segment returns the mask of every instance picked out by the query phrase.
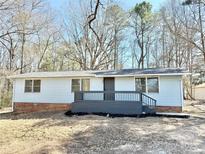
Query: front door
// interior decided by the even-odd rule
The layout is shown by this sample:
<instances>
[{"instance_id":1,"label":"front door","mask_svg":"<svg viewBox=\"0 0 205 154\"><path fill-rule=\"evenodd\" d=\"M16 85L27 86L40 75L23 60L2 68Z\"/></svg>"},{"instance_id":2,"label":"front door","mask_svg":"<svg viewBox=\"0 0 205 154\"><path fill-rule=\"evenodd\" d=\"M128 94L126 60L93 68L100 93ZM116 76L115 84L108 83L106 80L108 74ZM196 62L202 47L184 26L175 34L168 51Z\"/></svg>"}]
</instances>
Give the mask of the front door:
<instances>
[{"instance_id":1,"label":"front door","mask_svg":"<svg viewBox=\"0 0 205 154\"><path fill-rule=\"evenodd\" d=\"M104 78L104 91L107 92L105 91L109 92L107 91L114 92L115 88L113 87L115 87L114 82L115 84L114 80L115 79L110 77L108 78ZM115 100L115 94L113 93L105 93L104 96L104 100Z\"/></svg>"}]
</instances>

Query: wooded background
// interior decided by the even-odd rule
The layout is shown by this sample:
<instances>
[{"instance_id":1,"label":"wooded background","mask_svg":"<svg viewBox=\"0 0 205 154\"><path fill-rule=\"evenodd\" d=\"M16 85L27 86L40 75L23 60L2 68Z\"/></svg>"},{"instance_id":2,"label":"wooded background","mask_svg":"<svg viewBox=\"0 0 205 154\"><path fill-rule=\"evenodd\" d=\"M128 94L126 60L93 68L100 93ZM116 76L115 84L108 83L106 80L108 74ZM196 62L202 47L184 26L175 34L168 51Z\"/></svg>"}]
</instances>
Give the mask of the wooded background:
<instances>
[{"instance_id":1,"label":"wooded background","mask_svg":"<svg viewBox=\"0 0 205 154\"><path fill-rule=\"evenodd\" d=\"M82 0L74 3L70 2L66 4L62 8L63 14L60 15L50 7L48 0L0 0L0 99L0 106L8 106L11 102L12 83L6 77L10 75L36 71L56 71L79 70L95 70L110 69L133 68L155 68L178 67L187 69L191 72L200 73L200 76L195 79L191 77L184 83L187 85L198 84L204 82L205 58L205 0L167 0L157 12L152 10L152 4L145 2L138 3L128 10L123 10L116 0ZM191 91L189 87L186 92L191 96Z\"/></svg>"}]
</instances>

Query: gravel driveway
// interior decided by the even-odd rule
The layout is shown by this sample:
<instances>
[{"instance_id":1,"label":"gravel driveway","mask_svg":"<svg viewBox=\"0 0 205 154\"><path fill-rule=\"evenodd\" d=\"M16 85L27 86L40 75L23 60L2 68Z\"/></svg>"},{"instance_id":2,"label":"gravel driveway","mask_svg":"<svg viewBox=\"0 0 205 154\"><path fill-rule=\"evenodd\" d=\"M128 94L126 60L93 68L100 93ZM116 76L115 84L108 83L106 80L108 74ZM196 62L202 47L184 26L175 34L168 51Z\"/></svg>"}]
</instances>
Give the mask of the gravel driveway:
<instances>
[{"instance_id":1,"label":"gravel driveway","mask_svg":"<svg viewBox=\"0 0 205 154\"><path fill-rule=\"evenodd\" d=\"M201 118L193 117L188 119L157 117L135 118L123 117L125 118L114 118L92 115L67 117L61 112L48 112L44 113L38 113L17 115L5 114L0 115L0 153L19 153L23 154L34 153L40 153L44 154L49 153L123 153L154 153L158 154L171 153L205 153L205 120L202 116Z\"/></svg>"}]
</instances>

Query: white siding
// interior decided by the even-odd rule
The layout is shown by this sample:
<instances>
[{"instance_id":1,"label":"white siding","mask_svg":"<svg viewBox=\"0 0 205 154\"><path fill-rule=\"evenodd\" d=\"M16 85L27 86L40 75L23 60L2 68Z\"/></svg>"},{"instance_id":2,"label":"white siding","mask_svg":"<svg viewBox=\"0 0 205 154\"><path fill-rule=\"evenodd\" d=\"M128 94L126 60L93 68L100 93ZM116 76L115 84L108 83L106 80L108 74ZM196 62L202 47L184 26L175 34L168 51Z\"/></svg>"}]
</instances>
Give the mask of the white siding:
<instances>
[{"instance_id":1,"label":"white siding","mask_svg":"<svg viewBox=\"0 0 205 154\"><path fill-rule=\"evenodd\" d=\"M135 90L135 86L134 77L118 77L120 78L115 78L115 90L118 91L133 91Z\"/></svg>"},{"instance_id":2,"label":"white siding","mask_svg":"<svg viewBox=\"0 0 205 154\"><path fill-rule=\"evenodd\" d=\"M61 78L44 78L42 79L41 80L41 92L39 93L25 93L24 90L25 80L23 79L17 79L15 83L15 95L14 102L28 102L51 103L70 103L73 101L74 97L73 93L71 93L71 79Z\"/></svg>"},{"instance_id":3,"label":"white siding","mask_svg":"<svg viewBox=\"0 0 205 154\"><path fill-rule=\"evenodd\" d=\"M91 78L90 81L90 90L93 91L103 91L104 88L103 83L103 78Z\"/></svg>"},{"instance_id":4,"label":"white siding","mask_svg":"<svg viewBox=\"0 0 205 154\"><path fill-rule=\"evenodd\" d=\"M72 103L74 100L74 93L71 92L71 79L73 78L45 78L41 79L41 92L39 93L24 93L24 88L25 80L23 79L16 79L14 82L14 87L13 102L17 102L48 103ZM159 77L159 93L147 93L147 95L156 99L157 101L157 105L160 106L182 106L183 102L182 85L182 81L181 76L176 76L168 77L163 76ZM134 77L119 77L115 78L115 90L118 91L134 91L135 89L135 81ZM103 91L103 78L90 78L90 90L93 91ZM103 94L101 95L96 95L96 97L92 95L87 95L86 97L87 99L94 98L92 99L102 100L103 98ZM120 99L121 96L116 96L116 99Z\"/></svg>"},{"instance_id":5,"label":"white siding","mask_svg":"<svg viewBox=\"0 0 205 154\"><path fill-rule=\"evenodd\" d=\"M115 90L118 91L135 91L135 88L134 77L117 77L119 78L115 78ZM129 100L133 100L133 101L137 99L135 98L139 98L138 94L128 94L130 95L126 94L119 93L115 94L115 99L118 100L125 100L123 101Z\"/></svg>"},{"instance_id":6,"label":"white siding","mask_svg":"<svg viewBox=\"0 0 205 154\"><path fill-rule=\"evenodd\" d=\"M157 105L160 106L182 106L183 104L183 100L182 81L182 77L180 76L172 76L168 77L166 76L162 76L160 77L159 78L159 93L145 93L149 96L157 100ZM126 77L123 77L119 78L115 78L115 90L120 91L134 91L135 89L135 81L134 77L124 78ZM118 97L115 98L118 99Z\"/></svg>"},{"instance_id":7,"label":"white siding","mask_svg":"<svg viewBox=\"0 0 205 154\"><path fill-rule=\"evenodd\" d=\"M183 98L182 83L182 79L179 75L179 77L175 76L169 77L162 77L162 75L159 79L159 93L148 93L146 94L153 98L157 100L157 105L160 106L182 106L183 104Z\"/></svg>"},{"instance_id":8,"label":"white siding","mask_svg":"<svg viewBox=\"0 0 205 154\"><path fill-rule=\"evenodd\" d=\"M93 91L103 91L104 88L103 83L103 78L91 78L90 81L90 90ZM94 93L87 93L89 94L85 94L84 97L85 100L103 100L104 96L102 93L98 93L92 94Z\"/></svg>"},{"instance_id":9,"label":"white siding","mask_svg":"<svg viewBox=\"0 0 205 154\"><path fill-rule=\"evenodd\" d=\"M71 78L45 78L41 79L41 92L39 93L25 93L24 90L25 80L23 79L16 79L14 83L15 83L14 90L14 95L13 102L18 102L45 103L72 103L74 100L74 94L75 93L71 92ZM90 90L103 90L103 78L91 78L90 81Z\"/></svg>"}]
</instances>

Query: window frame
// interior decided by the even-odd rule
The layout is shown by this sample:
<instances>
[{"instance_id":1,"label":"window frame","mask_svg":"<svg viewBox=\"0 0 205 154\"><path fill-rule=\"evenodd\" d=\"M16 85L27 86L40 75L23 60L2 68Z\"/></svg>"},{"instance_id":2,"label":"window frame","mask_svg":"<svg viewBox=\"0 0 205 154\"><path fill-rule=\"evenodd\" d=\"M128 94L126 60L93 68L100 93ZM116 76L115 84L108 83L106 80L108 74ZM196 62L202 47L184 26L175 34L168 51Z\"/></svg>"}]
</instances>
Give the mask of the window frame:
<instances>
[{"instance_id":1,"label":"window frame","mask_svg":"<svg viewBox=\"0 0 205 154\"><path fill-rule=\"evenodd\" d=\"M79 80L79 92L81 88L81 79L77 78L73 78L72 80L71 78L71 92L75 92L77 91L73 91L73 80Z\"/></svg>"},{"instance_id":2,"label":"window frame","mask_svg":"<svg viewBox=\"0 0 205 154\"><path fill-rule=\"evenodd\" d=\"M31 79L26 79L24 82L24 93L32 93L33 89L33 80ZM31 91L26 91L27 85L26 87L26 83L27 81L31 81Z\"/></svg>"},{"instance_id":3,"label":"window frame","mask_svg":"<svg viewBox=\"0 0 205 154\"><path fill-rule=\"evenodd\" d=\"M81 91L90 91L90 79L86 78L82 78L84 79L81 79L81 86L80 87ZM83 90L83 81L85 81L85 80L89 81L89 86L88 90Z\"/></svg>"},{"instance_id":4,"label":"window frame","mask_svg":"<svg viewBox=\"0 0 205 154\"><path fill-rule=\"evenodd\" d=\"M154 77L155 76L151 77L147 77L146 81L147 79L147 86L146 84L147 88L147 93L159 93L160 86L159 85L159 77ZM149 92L148 85L148 79L155 79L156 78L157 80L158 91L154 92Z\"/></svg>"},{"instance_id":5,"label":"window frame","mask_svg":"<svg viewBox=\"0 0 205 154\"><path fill-rule=\"evenodd\" d=\"M144 93L148 93L153 94L151 93L156 94L160 93L160 76L134 76L134 80L135 86L134 85L135 91L137 91L136 86L136 78L145 78L145 83L146 85L145 84L146 92L141 92ZM148 92L148 78L157 78L158 80L158 92Z\"/></svg>"},{"instance_id":6,"label":"window frame","mask_svg":"<svg viewBox=\"0 0 205 154\"><path fill-rule=\"evenodd\" d=\"M41 91L41 79L25 79L24 82L24 93L40 93ZM38 91L34 91L34 81L35 81L38 80L40 81L40 88L39 86L40 90ZM31 91L26 91L26 81L32 81L31 84Z\"/></svg>"},{"instance_id":7,"label":"window frame","mask_svg":"<svg viewBox=\"0 0 205 154\"><path fill-rule=\"evenodd\" d=\"M146 78L147 77L135 77L135 91L139 91L143 93L146 93L147 89L147 85L146 87L147 84L146 81L147 83ZM145 86L145 91L141 91L136 89L136 79L144 79L145 81L145 85L144 88ZM143 89L143 88L142 87L142 89Z\"/></svg>"},{"instance_id":8,"label":"window frame","mask_svg":"<svg viewBox=\"0 0 205 154\"><path fill-rule=\"evenodd\" d=\"M82 80L89 80L89 90L87 91L90 91L90 84L91 86L90 82L90 78L72 78L71 81L71 92L74 93L76 91L73 91L72 86L72 80L80 80L80 90L78 91L82 91Z\"/></svg>"},{"instance_id":9,"label":"window frame","mask_svg":"<svg viewBox=\"0 0 205 154\"><path fill-rule=\"evenodd\" d=\"M33 85L32 89L33 93L40 93L41 91L41 80L40 79L36 79L34 80L33 81ZM40 91L34 91L34 87L35 89L34 82L36 81L40 81L39 90Z\"/></svg>"}]
</instances>

